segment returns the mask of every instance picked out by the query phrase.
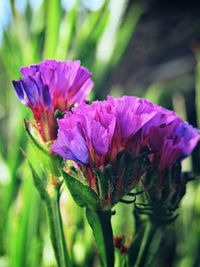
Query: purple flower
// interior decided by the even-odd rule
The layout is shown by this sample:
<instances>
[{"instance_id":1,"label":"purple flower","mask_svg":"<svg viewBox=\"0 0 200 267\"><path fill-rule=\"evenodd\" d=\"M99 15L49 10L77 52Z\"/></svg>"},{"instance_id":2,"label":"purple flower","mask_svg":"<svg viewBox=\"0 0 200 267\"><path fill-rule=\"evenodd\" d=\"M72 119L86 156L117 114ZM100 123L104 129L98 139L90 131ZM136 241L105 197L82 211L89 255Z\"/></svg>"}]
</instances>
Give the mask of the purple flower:
<instances>
[{"instance_id":1,"label":"purple flower","mask_svg":"<svg viewBox=\"0 0 200 267\"><path fill-rule=\"evenodd\" d=\"M108 102L110 105L112 109L112 113L116 116L117 120L118 133L121 139L125 139L130 137L131 136L132 136L156 115L157 111L154 104L144 99L142 99L132 96L125 96L121 98L118 98L108 97Z\"/></svg>"},{"instance_id":2,"label":"purple flower","mask_svg":"<svg viewBox=\"0 0 200 267\"><path fill-rule=\"evenodd\" d=\"M199 132L188 124L183 122L175 113L162 108L146 100L135 97L125 96L121 98L108 97L106 101L98 101L94 102L90 105L83 103L77 108L73 108L71 112L67 112L63 119L58 120L58 136L51 147L52 151L64 158L75 161L77 165L84 173L90 187L100 194L101 201L110 207L115 203L137 184L137 183L147 170L154 166L161 172L173 166L177 160L180 160L191 152L194 148L199 140ZM140 159L142 151L148 149L154 153L146 157L144 161ZM107 193L102 193L101 184L108 185L104 187L109 189ZM110 172L105 174L107 168L111 168Z\"/></svg>"},{"instance_id":3,"label":"purple flower","mask_svg":"<svg viewBox=\"0 0 200 267\"><path fill-rule=\"evenodd\" d=\"M39 131L44 141L52 140L56 138L56 124L54 118L54 114L55 110L66 111L74 104L76 103L80 104L85 99L87 95L93 87L93 83L91 79L91 73L86 69L80 66L80 61L67 61L46 60L36 65L32 65L28 67L22 67L20 70L24 78L17 81L13 81L13 84L18 97L23 104L31 108L38 126Z\"/></svg>"},{"instance_id":4,"label":"purple flower","mask_svg":"<svg viewBox=\"0 0 200 267\"><path fill-rule=\"evenodd\" d=\"M120 98L116 98L108 97L107 101L97 101L90 105L83 104L77 109L72 109L72 114L68 112L63 120L58 121L59 128L58 132L63 134L63 138L58 137L51 148L56 154L63 145L64 137L66 142L69 138L68 135L71 135L72 128L80 139L80 143L76 142L78 147L80 144L83 138L88 148L88 156L84 156L88 159L88 163L99 167L101 164L105 164L105 162L112 162L120 151L124 150L126 146L126 142L130 139L149 121L157 114L153 104L145 100L135 97L128 97L127 96ZM68 148L71 154L75 153L76 148L73 149L71 142L68 142ZM63 157L69 160L69 154L68 153ZM83 154L79 156L83 159ZM81 162L80 159L74 161Z\"/></svg>"},{"instance_id":5,"label":"purple flower","mask_svg":"<svg viewBox=\"0 0 200 267\"><path fill-rule=\"evenodd\" d=\"M71 113L67 112L65 116L65 119L61 120L58 120L58 123L59 129L63 129L58 131L57 141L56 140L52 146L52 149L55 148L56 153L60 155L61 157L76 161L78 163L87 164L89 159L88 150L87 145L83 137L77 128L73 117Z\"/></svg>"},{"instance_id":6,"label":"purple flower","mask_svg":"<svg viewBox=\"0 0 200 267\"><path fill-rule=\"evenodd\" d=\"M58 137L52 146L52 151L67 159L74 159L77 163L88 164L89 162L94 165L99 165L102 160L105 159L105 156L108 152L111 145L112 139L114 132L116 122L116 118L111 114L107 110L105 106L100 104L104 104L103 102L99 103L95 102L90 106L85 104L80 105L79 109L72 109L72 114L71 112L67 112L64 119L58 120L59 129L58 132ZM82 144L86 149L82 150L82 151L77 158L76 156L78 149ZM76 140L76 145L70 140L72 131L74 133ZM62 149L64 144L67 149L64 155L61 155L59 151Z\"/></svg>"},{"instance_id":7,"label":"purple flower","mask_svg":"<svg viewBox=\"0 0 200 267\"><path fill-rule=\"evenodd\" d=\"M66 159L71 159L75 161L79 167L83 169L89 184L94 190L98 191L98 178L96 172L102 171L107 166L111 166L112 170L116 177L109 183L113 183L113 188L115 188L116 196L113 196L112 201L109 193L107 203L111 201L114 202L125 194L125 192L134 186L143 172L143 168L137 171L135 169L128 172L131 177L127 179L128 183L127 187L121 181L125 181L124 174L124 168L128 167L123 165L121 171L119 168L117 158L120 153L127 153L131 150L130 147L134 146L134 137L156 114L157 107L145 100L135 97L126 97L118 98L108 97L107 101L97 101L89 105L83 103L77 108L73 108L72 112L67 112L64 119L58 120L59 129L58 132L58 138L56 139L51 147L52 151L57 154ZM134 148L131 155L135 156L134 152ZM122 162L126 158L121 158ZM108 181L112 177L107 177Z\"/></svg>"},{"instance_id":8,"label":"purple flower","mask_svg":"<svg viewBox=\"0 0 200 267\"><path fill-rule=\"evenodd\" d=\"M149 148L155 151L153 158L152 156L152 161L157 164L160 172L170 168L174 165L177 160L181 160L190 154L200 140L200 136L199 131L187 123L182 121L180 118L176 118L176 119L169 123L170 124L166 124L159 126L151 126L149 130L149 135L148 140Z\"/></svg>"}]
</instances>

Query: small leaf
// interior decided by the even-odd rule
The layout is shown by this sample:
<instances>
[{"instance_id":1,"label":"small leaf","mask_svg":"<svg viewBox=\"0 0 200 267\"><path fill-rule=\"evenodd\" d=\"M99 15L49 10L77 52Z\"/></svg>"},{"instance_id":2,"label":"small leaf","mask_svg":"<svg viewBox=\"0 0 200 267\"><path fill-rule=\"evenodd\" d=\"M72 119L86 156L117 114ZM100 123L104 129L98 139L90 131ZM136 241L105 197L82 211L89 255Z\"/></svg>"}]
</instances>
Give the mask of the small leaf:
<instances>
[{"instance_id":1,"label":"small leaf","mask_svg":"<svg viewBox=\"0 0 200 267\"><path fill-rule=\"evenodd\" d=\"M85 185L69 174L63 171L62 172L63 177L72 196L74 200L78 205L82 207L86 207L90 209L97 209L99 206L99 198L95 191L90 188L89 186Z\"/></svg>"}]
</instances>

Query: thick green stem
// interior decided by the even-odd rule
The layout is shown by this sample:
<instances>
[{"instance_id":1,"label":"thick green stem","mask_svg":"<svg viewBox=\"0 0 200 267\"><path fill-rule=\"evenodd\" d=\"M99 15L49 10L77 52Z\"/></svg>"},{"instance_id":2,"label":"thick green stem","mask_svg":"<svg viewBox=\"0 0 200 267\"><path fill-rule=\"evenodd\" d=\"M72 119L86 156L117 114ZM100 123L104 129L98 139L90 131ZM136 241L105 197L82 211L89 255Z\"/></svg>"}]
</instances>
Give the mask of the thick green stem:
<instances>
[{"instance_id":1,"label":"thick green stem","mask_svg":"<svg viewBox=\"0 0 200 267\"><path fill-rule=\"evenodd\" d=\"M98 213L100 221L102 226L104 238L106 252L107 262L107 266L111 267L114 266L114 252L113 239L113 235L111 223L111 213L110 211L106 212L99 211Z\"/></svg>"},{"instance_id":2,"label":"thick green stem","mask_svg":"<svg viewBox=\"0 0 200 267\"><path fill-rule=\"evenodd\" d=\"M67 267L71 266L67 252L66 242L65 239L62 221L60 212L59 201L59 193L58 189L55 188L55 190L53 196L49 198L50 199L46 202L49 222L51 239L55 254L56 259L57 261L58 267Z\"/></svg>"},{"instance_id":3,"label":"thick green stem","mask_svg":"<svg viewBox=\"0 0 200 267\"><path fill-rule=\"evenodd\" d=\"M143 239L139 253L137 258L136 265L135 263L134 267L150 267L155 256L158 250L159 246L161 242L165 227L163 225L159 225L149 222L144 233Z\"/></svg>"},{"instance_id":4,"label":"thick green stem","mask_svg":"<svg viewBox=\"0 0 200 267\"><path fill-rule=\"evenodd\" d=\"M103 266L106 267L113 267L114 265L114 252L113 239L113 235L111 223L111 212L110 210L106 211L99 210L97 211L86 209L86 213L88 221L93 231L93 234L99 251L101 256Z\"/></svg>"}]
</instances>

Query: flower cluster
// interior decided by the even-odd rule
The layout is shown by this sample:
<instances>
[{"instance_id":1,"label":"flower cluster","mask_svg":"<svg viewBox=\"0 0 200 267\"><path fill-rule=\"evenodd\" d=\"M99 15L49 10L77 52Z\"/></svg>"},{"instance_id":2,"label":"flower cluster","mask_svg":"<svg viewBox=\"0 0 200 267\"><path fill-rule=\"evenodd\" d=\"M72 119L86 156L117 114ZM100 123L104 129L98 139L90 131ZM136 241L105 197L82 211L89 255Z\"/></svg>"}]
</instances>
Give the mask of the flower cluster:
<instances>
[{"instance_id":1,"label":"flower cluster","mask_svg":"<svg viewBox=\"0 0 200 267\"><path fill-rule=\"evenodd\" d=\"M117 202L135 186L143 175L152 165L156 165L159 171L160 175L166 170L172 167L176 161L182 159L191 153L199 140L199 131L180 119L175 113L162 108L144 99L125 96L121 98L108 97L106 101L97 101L90 105L82 104L78 109L74 108L71 112L67 112L63 119L58 120L59 131L57 139L52 146L52 151L64 158L75 161L83 171L87 179L89 185L102 197L102 188L107 188L107 193L103 195L104 200L108 206ZM107 184L105 187L105 179Z\"/></svg>"},{"instance_id":2,"label":"flower cluster","mask_svg":"<svg viewBox=\"0 0 200 267\"><path fill-rule=\"evenodd\" d=\"M179 117L173 112L163 108L144 99L132 96L124 96L120 98L109 96L103 101L95 101L89 105L85 100L93 85L90 71L80 66L80 61L64 61L46 60L38 64L21 68L22 79L13 82L14 88L20 101L32 110L37 126L38 131L44 142L42 144L36 139L40 136L32 135L25 123L26 129L36 148L49 156L41 157L45 174L45 179L40 178L29 161L36 187L47 208L49 218L52 242L58 266L70 265L62 225L62 220L59 210L59 200L61 193L61 187L64 179L75 202L86 210L86 217L93 231L103 266L114 266L114 246L117 250L118 265L125 266L128 262L132 265L145 266L151 263L154 253L147 257L151 242L156 242L158 248L164 227L177 217L176 211L186 190L186 184L191 178L187 173L183 173L181 169L181 161L193 151L200 139L200 132ZM113 237L111 218L115 213L111 208L120 201L126 203L134 203L135 226L137 233L133 244L125 244L125 235ZM142 214L148 215L148 220L143 220ZM60 247L60 253L56 253Z\"/></svg>"},{"instance_id":3,"label":"flower cluster","mask_svg":"<svg viewBox=\"0 0 200 267\"><path fill-rule=\"evenodd\" d=\"M160 172L161 172L173 166L177 159L181 160L188 156L192 152L199 140L200 136L198 130L194 128L186 122L183 122L180 118L176 117L171 123L162 125L159 127L154 126L150 127L149 134L149 145L150 149L154 150L155 154L153 155L152 159L158 166Z\"/></svg>"},{"instance_id":4,"label":"flower cluster","mask_svg":"<svg viewBox=\"0 0 200 267\"><path fill-rule=\"evenodd\" d=\"M64 158L73 160L78 163L86 164L90 163L91 166L99 168L109 163L113 163L117 155L120 151L124 150L127 145L129 138L133 137L155 114L154 106L150 102L145 102L146 110L141 110L141 99L134 97L124 97L121 99L116 99L109 97L107 101L95 102L91 105L82 104L78 109L74 108L71 112L67 112L64 119L58 120L59 129L58 134L58 138L52 146L52 150Z\"/></svg>"},{"instance_id":5,"label":"flower cluster","mask_svg":"<svg viewBox=\"0 0 200 267\"><path fill-rule=\"evenodd\" d=\"M35 119L37 123L38 129L44 141L54 140L57 134L56 127L56 122L54 118L54 114L56 110L63 112L69 110L72 105L81 103L93 87L93 83L90 78L92 74L86 69L80 66L80 61L67 61L45 60L39 64L26 67L22 67L20 71L24 78L17 81L13 81L13 84L18 97L24 105L28 106L32 110Z\"/></svg>"},{"instance_id":6,"label":"flower cluster","mask_svg":"<svg viewBox=\"0 0 200 267\"><path fill-rule=\"evenodd\" d=\"M126 96L119 98L108 97L106 101L96 101L89 105L84 102L93 85L90 72L81 66L79 61L68 61L64 62L52 60L45 60L39 64L21 68L21 72L24 78L13 82L16 93L21 102L32 110L41 136L45 142L49 141L54 142L51 147L52 152L65 159L74 161L76 166L85 176L88 184L100 197L101 206L111 207L138 184L142 177L146 189L150 183L155 172L159 182L153 181L153 184L158 184L162 189L163 183L167 181L166 175L178 161L179 162L190 154L199 141L199 131L181 119L173 112L165 109L144 99L132 96ZM56 121L56 110L66 115ZM72 106L78 103L78 108Z\"/></svg>"}]
</instances>

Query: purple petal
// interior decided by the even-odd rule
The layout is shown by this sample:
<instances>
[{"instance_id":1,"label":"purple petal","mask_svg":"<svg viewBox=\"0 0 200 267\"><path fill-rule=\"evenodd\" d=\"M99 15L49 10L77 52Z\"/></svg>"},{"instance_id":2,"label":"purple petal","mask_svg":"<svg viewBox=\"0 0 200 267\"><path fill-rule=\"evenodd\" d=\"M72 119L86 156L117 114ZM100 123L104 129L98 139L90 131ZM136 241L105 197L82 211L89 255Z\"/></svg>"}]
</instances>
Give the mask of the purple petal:
<instances>
[{"instance_id":1,"label":"purple petal","mask_svg":"<svg viewBox=\"0 0 200 267\"><path fill-rule=\"evenodd\" d=\"M23 104L28 105L28 102L26 101L24 92L22 82L21 80L17 81L12 81L15 91L19 99Z\"/></svg>"},{"instance_id":2,"label":"purple petal","mask_svg":"<svg viewBox=\"0 0 200 267\"><path fill-rule=\"evenodd\" d=\"M67 130L59 128L57 140L55 141L51 147L52 151L62 157L69 160L73 160L78 163L87 164L89 160L88 148L84 140L81 135L76 132L76 130Z\"/></svg>"},{"instance_id":3,"label":"purple petal","mask_svg":"<svg viewBox=\"0 0 200 267\"><path fill-rule=\"evenodd\" d=\"M83 85L79 88L79 90L77 89L73 96L69 99L69 104L72 105L74 103L81 103L84 99L85 101L86 97L90 92L94 85L93 81L90 79L89 79L85 81Z\"/></svg>"},{"instance_id":4,"label":"purple petal","mask_svg":"<svg viewBox=\"0 0 200 267\"><path fill-rule=\"evenodd\" d=\"M66 111L73 104L82 102L93 87L93 83L90 78L92 74L86 69L80 66L80 61L63 61L49 60L45 60L38 64L27 67L22 67L20 70L25 79L26 83L31 87L26 92L29 101L32 105L36 105L36 102L48 106L48 107L53 105L54 109L59 109L62 111ZM33 89L33 84L29 81L32 80L35 85L35 89ZM36 88L38 91L38 95L36 95ZM48 92L46 89L48 86Z\"/></svg>"},{"instance_id":5,"label":"purple petal","mask_svg":"<svg viewBox=\"0 0 200 267\"><path fill-rule=\"evenodd\" d=\"M85 99L87 95L91 90L93 86L93 83L91 79L90 78L92 75L93 74L86 69L82 67L80 67L77 72L76 76L70 88L69 87L69 92L70 104L75 103L79 103Z\"/></svg>"},{"instance_id":6,"label":"purple petal","mask_svg":"<svg viewBox=\"0 0 200 267\"><path fill-rule=\"evenodd\" d=\"M108 130L105 128L98 122L94 120L91 123L91 142L96 152L100 155L105 155L108 151L109 146L110 142L109 133L108 135Z\"/></svg>"},{"instance_id":7,"label":"purple petal","mask_svg":"<svg viewBox=\"0 0 200 267\"><path fill-rule=\"evenodd\" d=\"M24 92L25 92L28 99L28 100L32 106L35 106L38 101L39 97L38 93L38 89L34 81L33 80L33 79L28 78L23 80L22 79L22 84Z\"/></svg>"},{"instance_id":8,"label":"purple petal","mask_svg":"<svg viewBox=\"0 0 200 267\"><path fill-rule=\"evenodd\" d=\"M51 97L49 91L48 85L44 85L43 88L42 92L43 94L43 101L46 106L51 107L52 107L52 102Z\"/></svg>"},{"instance_id":9,"label":"purple petal","mask_svg":"<svg viewBox=\"0 0 200 267\"><path fill-rule=\"evenodd\" d=\"M120 132L122 138L127 138L139 131L148 121L152 119L152 117L156 115L156 111L154 109L154 105L146 100L135 97L131 97L124 96L124 97L115 99L111 97L108 97L108 101L111 105L114 113L116 116Z\"/></svg>"},{"instance_id":10,"label":"purple petal","mask_svg":"<svg viewBox=\"0 0 200 267\"><path fill-rule=\"evenodd\" d=\"M182 157L183 158L189 155L193 150L196 146L200 139L200 135L199 130L193 127L186 122L184 122L180 124L179 125L176 129L175 132L178 136L181 136L183 140L185 145Z\"/></svg>"},{"instance_id":11,"label":"purple petal","mask_svg":"<svg viewBox=\"0 0 200 267\"><path fill-rule=\"evenodd\" d=\"M173 140L167 139L165 139L162 147L161 156L159 165L159 169L162 171L173 166L173 165L179 157L183 151L184 150L184 146L183 142L180 142L176 145L173 144Z\"/></svg>"}]
</instances>

